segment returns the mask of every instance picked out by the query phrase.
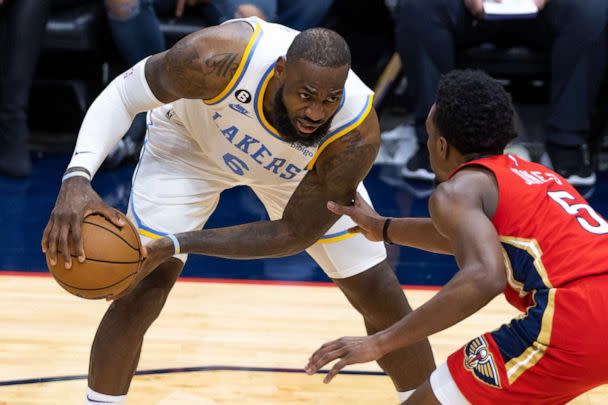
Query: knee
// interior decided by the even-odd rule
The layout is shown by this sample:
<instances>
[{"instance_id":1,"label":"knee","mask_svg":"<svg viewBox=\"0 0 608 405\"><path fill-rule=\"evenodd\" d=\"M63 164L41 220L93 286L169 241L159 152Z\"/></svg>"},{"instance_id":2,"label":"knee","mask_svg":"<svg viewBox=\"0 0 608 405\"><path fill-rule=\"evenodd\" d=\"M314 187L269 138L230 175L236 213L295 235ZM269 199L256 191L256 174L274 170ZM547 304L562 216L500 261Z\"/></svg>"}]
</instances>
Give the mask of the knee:
<instances>
[{"instance_id":1,"label":"knee","mask_svg":"<svg viewBox=\"0 0 608 405\"><path fill-rule=\"evenodd\" d=\"M411 312L412 310L405 296L401 295L402 296L397 296L391 301L387 302L387 305L381 307L369 309L362 312L361 313L366 323L379 331L388 328Z\"/></svg>"},{"instance_id":2,"label":"knee","mask_svg":"<svg viewBox=\"0 0 608 405\"><path fill-rule=\"evenodd\" d=\"M138 14L140 7L140 0L104 0L106 11L109 18L123 20L129 19L133 17Z\"/></svg>"},{"instance_id":3,"label":"knee","mask_svg":"<svg viewBox=\"0 0 608 405\"><path fill-rule=\"evenodd\" d=\"M148 285L143 288L138 288L128 295L112 303L110 310L121 314L121 318L129 325L135 326L137 330L145 331L158 317L164 305L169 294L170 288L159 285Z\"/></svg>"},{"instance_id":4,"label":"knee","mask_svg":"<svg viewBox=\"0 0 608 405\"><path fill-rule=\"evenodd\" d=\"M390 326L411 312L411 308L391 267L385 260L367 271L369 275L362 283L358 283L358 289L350 289L347 295L349 300L353 306L363 317L366 323L379 330Z\"/></svg>"}]
</instances>

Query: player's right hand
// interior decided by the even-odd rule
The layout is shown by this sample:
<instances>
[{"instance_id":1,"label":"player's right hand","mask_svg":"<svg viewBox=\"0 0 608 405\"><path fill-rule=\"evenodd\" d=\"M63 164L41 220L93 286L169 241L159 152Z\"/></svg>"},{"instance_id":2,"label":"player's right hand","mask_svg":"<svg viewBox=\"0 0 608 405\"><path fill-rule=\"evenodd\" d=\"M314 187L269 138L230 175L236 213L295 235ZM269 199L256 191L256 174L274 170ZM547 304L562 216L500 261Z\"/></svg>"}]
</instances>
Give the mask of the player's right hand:
<instances>
[{"instance_id":1,"label":"player's right hand","mask_svg":"<svg viewBox=\"0 0 608 405\"><path fill-rule=\"evenodd\" d=\"M340 215L347 215L358 225L348 230L351 233L360 233L371 241L383 241L383 226L386 218L381 216L357 193L354 204L353 206L346 206L330 201L327 204L327 208L334 213Z\"/></svg>"},{"instance_id":2,"label":"player's right hand","mask_svg":"<svg viewBox=\"0 0 608 405\"><path fill-rule=\"evenodd\" d=\"M66 269L71 268L72 262L71 252L75 253L80 263L86 259L81 234L82 219L91 214L96 213L103 216L119 228L126 225L118 211L106 204L93 189L87 179L80 177L73 177L63 182L49 221L44 230L41 243L42 250L48 257L52 266L56 265L58 253L63 254Z\"/></svg>"}]
</instances>

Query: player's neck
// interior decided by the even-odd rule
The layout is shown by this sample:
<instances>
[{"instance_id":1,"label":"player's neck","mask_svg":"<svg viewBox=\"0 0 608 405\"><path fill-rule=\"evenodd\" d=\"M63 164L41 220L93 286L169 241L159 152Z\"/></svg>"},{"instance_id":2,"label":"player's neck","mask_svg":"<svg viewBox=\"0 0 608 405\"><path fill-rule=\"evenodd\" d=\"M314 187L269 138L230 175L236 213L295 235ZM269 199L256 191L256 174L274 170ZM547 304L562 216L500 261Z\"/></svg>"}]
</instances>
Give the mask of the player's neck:
<instances>
[{"instance_id":1,"label":"player's neck","mask_svg":"<svg viewBox=\"0 0 608 405\"><path fill-rule=\"evenodd\" d=\"M270 80L268 84L265 92L263 96L263 109L264 115L269 122L274 126L274 118L272 114L274 106L275 99L276 93L279 90L280 84L275 75Z\"/></svg>"}]
</instances>

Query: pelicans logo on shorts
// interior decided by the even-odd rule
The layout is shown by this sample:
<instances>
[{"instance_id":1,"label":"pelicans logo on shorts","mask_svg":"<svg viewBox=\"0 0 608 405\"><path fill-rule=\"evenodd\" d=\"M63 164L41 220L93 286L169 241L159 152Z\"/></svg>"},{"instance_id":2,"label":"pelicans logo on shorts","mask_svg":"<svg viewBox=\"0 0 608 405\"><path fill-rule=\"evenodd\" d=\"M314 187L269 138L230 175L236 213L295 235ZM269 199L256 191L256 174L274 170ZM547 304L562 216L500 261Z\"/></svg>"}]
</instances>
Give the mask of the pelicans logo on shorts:
<instances>
[{"instance_id":1,"label":"pelicans logo on shorts","mask_svg":"<svg viewBox=\"0 0 608 405\"><path fill-rule=\"evenodd\" d=\"M477 379L486 384L496 388L501 388L500 380L492 353L489 351L487 342L482 335L467 344L464 349L464 365L466 369L472 372Z\"/></svg>"}]
</instances>

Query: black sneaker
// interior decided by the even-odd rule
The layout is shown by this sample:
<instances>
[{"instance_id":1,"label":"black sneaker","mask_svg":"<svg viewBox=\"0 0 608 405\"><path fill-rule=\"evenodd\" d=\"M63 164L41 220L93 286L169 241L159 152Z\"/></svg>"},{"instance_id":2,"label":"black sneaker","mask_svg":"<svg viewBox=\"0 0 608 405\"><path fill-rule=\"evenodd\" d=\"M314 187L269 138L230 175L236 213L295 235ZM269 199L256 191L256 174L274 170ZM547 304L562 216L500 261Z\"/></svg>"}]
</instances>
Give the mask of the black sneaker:
<instances>
[{"instance_id":1,"label":"black sneaker","mask_svg":"<svg viewBox=\"0 0 608 405\"><path fill-rule=\"evenodd\" d=\"M429 153L426 144L419 144L416 152L407 162L401 171L402 176L406 178L427 181L435 181L435 176L430 166Z\"/></svg>"},{"instance_id":2,"label":"black sneaker","mask_svg":"<svg viewBox=\"0 0 608 405\"><path fill-rule=\"evenodd\" d=\"M570 146L554 144L547 144L547 150L554 170L568 181L572 186L587 186L595 184L596 180L596 175L592 167L588 148L587 144L581 145Z\"/></svg>"}]
</instances>

